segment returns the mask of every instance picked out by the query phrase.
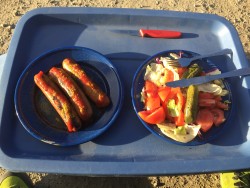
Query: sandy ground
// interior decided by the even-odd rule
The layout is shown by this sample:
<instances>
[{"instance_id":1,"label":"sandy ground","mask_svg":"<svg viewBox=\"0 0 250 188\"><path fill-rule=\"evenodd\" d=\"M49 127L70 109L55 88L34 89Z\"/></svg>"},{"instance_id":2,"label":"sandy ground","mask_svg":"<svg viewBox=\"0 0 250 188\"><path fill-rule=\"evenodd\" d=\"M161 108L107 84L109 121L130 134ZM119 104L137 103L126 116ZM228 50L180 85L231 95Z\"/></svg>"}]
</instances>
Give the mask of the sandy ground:
<instances>
[{"instance_id":1,"label":"sandy ground","mask_svg":"<svg viewBox=\"0 0 250 188\"><path fill-rule=\"evenodd\" d=\"M216 14L224 17L230 21L236 28L238 32L246 54L249 60L250 58L250 47L249 43L250 37L250 0L135 0L88 0L82 1L66 0L62 1L56 0L0 0L0 54L6 53L17 22L27 11L40 7L68 6L87 7L105 7L128 8L167 10L186 11L190 12L209 13ZM71 176L51 174L41 173L28 173L36 187L88 187L101 187L123 187L128 188L136 187L151 188L155 187L168 188L198 188L202 187L207 188L219 188L220 184L219 173L209 174L156 177L106 177L87 177ZM0 174L4 173L5 169L0 169Z\"/></svg>"}]
</instances>

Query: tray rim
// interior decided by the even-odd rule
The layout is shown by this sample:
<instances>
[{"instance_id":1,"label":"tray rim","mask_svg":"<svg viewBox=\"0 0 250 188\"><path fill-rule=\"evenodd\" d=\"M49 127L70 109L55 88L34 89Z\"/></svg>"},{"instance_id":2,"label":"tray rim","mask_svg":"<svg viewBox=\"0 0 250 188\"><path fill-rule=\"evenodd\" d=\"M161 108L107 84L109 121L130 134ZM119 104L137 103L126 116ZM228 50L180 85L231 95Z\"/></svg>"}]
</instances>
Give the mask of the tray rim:
<instances>
[{"instance_id":1,"label":"tray rim","mask_svg":"<svg viewBox=\"0 0 250 188\"><path fill-rule=\"evenodd\" d=\"M59 173L75 174L96 175L157 175L176 174L180 174L175 167L176 163L171 161L163 162L141 162L137 163L133 161L129 162L105 162L102 163L98 162L80 161L77 165L75 161L67 161L67 164L59 160L36 160L24 158L12 158L5 154L0 144L0 166L13 171L34 171L38 172ZM171 17L189 17L202 20L204 19L209 20L216 20L227 26L230 32L234 36L233 40L237 47L235 50L239 56L240 61L247 64L247 59L244 52L243 47L238 34L233 25L223 17L213 14L187 12L160 10L141 9L119 8L107 8L63 7L51 7L47 8L38 8L28 12L18 21L7 53L6 62L11 62L4 65L3 70L2 79L0 85L4 94L0 99L0 123L2 123L2 116L5 96L7 91L7 82L10 76L10 72L14 62L15 53L18 47L18 42L20 38L22 29L27 21L31 18L37 15L56 14L98 14L141 15ZM221 166L212 168L203 168L202 171L197 167L202 164L202 160L196 160L191 163L181 162L180 166L185 163L185 174L194 173L216 172L221 171L221 167L225 171L236 169L246 169L246 164L250 164L250 158L245 157L245 160L242 159L237 165L233 163L234 159L233 158L219 159L221 162ZM148 166L154 167L149 173ZM57 166L60 165L60 168L51 168L51 166ZM168 166L168 172L164 167ZM212 163L211 159L206 161ZM228 163L232 163L229 168ZM2 131L0 124L0 131Z\"/></svg>"}]
</instances>

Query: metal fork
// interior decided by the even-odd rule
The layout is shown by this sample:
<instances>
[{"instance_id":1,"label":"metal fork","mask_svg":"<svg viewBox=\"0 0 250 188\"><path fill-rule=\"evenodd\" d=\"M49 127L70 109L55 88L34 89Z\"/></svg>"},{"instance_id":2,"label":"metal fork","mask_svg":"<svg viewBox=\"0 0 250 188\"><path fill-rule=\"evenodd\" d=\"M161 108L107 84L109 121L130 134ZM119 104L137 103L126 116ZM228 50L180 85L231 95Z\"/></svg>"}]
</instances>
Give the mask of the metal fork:
<instances>
[{"instance_id":1,"label":"metal fork","mask_svg":"<svg viewBox=\"0 0 250 188\"><path fill-rule=\"evenodd\" d=\"M223 49L223 50L209 54L201 55L190 58L185 58L183 57L178 59L174 59L168 60L168 64L171 66L178 67L186 67L190 65L194 60L196 60L209 57L218 56L227 54L231 54L232 56L232 52L233 53L231 49Z\"/></svg>"}]
</instances>

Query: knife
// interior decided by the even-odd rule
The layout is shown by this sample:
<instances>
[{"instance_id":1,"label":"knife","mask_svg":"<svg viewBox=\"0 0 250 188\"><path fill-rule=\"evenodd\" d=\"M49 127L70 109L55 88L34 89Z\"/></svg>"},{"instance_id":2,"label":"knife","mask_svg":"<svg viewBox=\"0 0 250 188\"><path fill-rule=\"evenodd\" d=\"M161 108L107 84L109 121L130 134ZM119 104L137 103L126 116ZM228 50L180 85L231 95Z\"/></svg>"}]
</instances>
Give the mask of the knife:
<instances>
[{"instance_id":1,"label":"knife","mask_svg":"<svg viewBox=\"0 0 250 188\"><path fill-rule=\"evenodd\" d=\"M143 37L160 38L170 38L168 39L175 38L180 38L182 35L182 33L178 31L166 30L154 30L144 29L140 29L139 32L142 38Z\"/></svg>"},{"instance_id":2,"label":"knife","mask_svg":"<svg viewBox=\"0 0 250 188\"><path fill-rule=\"evenodd\" d=\"M119 34L122 34L142 37L153 38L157 38L174 39L180 38L182 37L182 33L180 31L166 30L158 30L144 29L141 29L137 30L111 30L111 32Z\"/></svg>"},{"instance_id":3,"label":"knife","mask_svg":"<svg viewBox=\"0 0 250 188\"><path fill-rule=\"evenodd\" d=\"M190 85L197 85L219 79L233 77L248 75L250 74L250 68L243 68L235 70L220 74L214 75L203 76L191 78L189 79L184 79L176 81L166 83L167 86L172 87L187 87Z\"/></svg>"}]
</instances>

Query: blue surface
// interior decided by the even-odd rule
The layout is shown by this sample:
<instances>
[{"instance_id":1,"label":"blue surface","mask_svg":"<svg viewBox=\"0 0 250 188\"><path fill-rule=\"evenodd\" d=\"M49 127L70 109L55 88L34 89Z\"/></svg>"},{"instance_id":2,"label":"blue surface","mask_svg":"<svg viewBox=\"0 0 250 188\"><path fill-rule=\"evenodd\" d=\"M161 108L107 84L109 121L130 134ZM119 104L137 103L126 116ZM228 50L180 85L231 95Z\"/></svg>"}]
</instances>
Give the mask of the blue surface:
<instances>
[{"instance_id":1,"label":"blue surface","mask_svg":"<svg viewBox=\"0 0 250 188\"><path fill-rule=\"evenodd\" d=\"M18 81L15 93L15 106L18 117L26 130L34 137L46 143L59 146L70 146L83 143L92 140L101 134L109 128L121 110L123 99L123 88L118 74L111 62L99 53L87 48L77 47L67 47L65 48L55 49L40 56L30 63L23 72ZM48 72L53 66L60 67L64 58L69 58L73 59L84 69L86 73L110 98L111 104L106 108L100 109L92 105L94 113L93 122L88 123L87 127L83 128L76 132L70 134L66 129L66 127L59 116L42 93L36 86L34 82L34 77L39 71Z\"/></svg>"},{"instance_id":2,"label":"blue surface","mask_svg":"<svg viewBox=\"0 0 250 188\"><path fill-rule=\"evenodd\" d=\"M231 48L233 52L233 58L234 64L220 65L229 70L249 66L236 30L226 19L215 15L165 11L122 9L70 8L44 8L34 10L24 15L17 25L9 48L0 85L1 90L0 105L0 162L1 166L13 171L27 171L72 174L95 175L156 175L197 173L223 171L250 168L250 149L249 114L248 109L250 105L249 92L250 83L249 77L230 81L233 96L237 99L236 106L237 112L232 119L232 125L229 130L211 142L200 146L181 146L166 142L156 137L145 128L137 117L133 109L130 94L133 77L139 66L149 57L164 50L181 49L195 52L199 54L206 54L226 48ZM47 51L67 46L81 46L93 49L106 56L112 63L117 70L120 78L124 85L124 104L119 115L108 130L97 138L84 144L64 148L50 145L42 142L34 138L24 129L15 113L14 100L14 93L18 79L23 71L33 59ZM178 30L184 33L183 38L179 39L160 39L142 38L132 35L130 31L136 31L141 28Z\"/></svg>"},{"instance_id":3,"label":"blue surface","mask_svg":"<svg viewBox=\"0 0 250 188\"><path fill-rule=\"evenodd\" d=\"M227 131L233 125L231 120L236 112L235 109L235 102L233 99L232 92L230 86L230 81L228 82L226 78L224 82L225 88L229 91L229 95L223 97L223 101L227 100L231 102L229 106L229 110L225 111L225 117L226 121L219 126L213 126L208 132L204 133L203 132L201 137L197 136L196 138L191 141L187 143L182 143L174 140L164 135L159 128L155 125L149 124L144 121L137 115L140 120L145 127L151 132L158 137L168 142L175 144L186 146L194 146L204 144L210 142L218 137L223 133ZM144 77L146 70L147 66L154 62L155 62L156 58L165 57L169 57L169 53L174 53L179 54L179 52L182 52L182 56L189 58L199 55L193 52L181 50L170 50L166 51L160 52L152 56L145 61L141 65L137 70L133 79L131 94L133 106L136 113L145 110L143 101L141 103L141 95L142 89L145 85ZM228 56L213 58L213 61L210 60L210 58L203 58L205 59L194 61L199 64L205 72L209 72L217 68L217 66L229 64L232 63ZM225 69L220 69L220 71L224 72L228 71ZM223 66L220 67L224 68Z\"/></svg>"}]
</instances>

